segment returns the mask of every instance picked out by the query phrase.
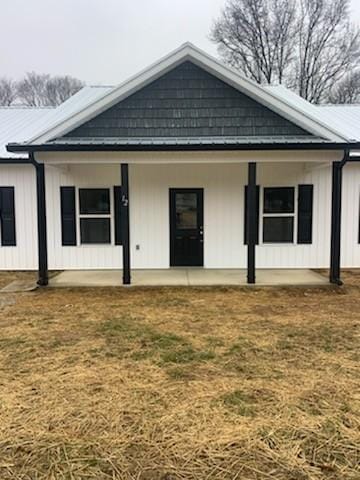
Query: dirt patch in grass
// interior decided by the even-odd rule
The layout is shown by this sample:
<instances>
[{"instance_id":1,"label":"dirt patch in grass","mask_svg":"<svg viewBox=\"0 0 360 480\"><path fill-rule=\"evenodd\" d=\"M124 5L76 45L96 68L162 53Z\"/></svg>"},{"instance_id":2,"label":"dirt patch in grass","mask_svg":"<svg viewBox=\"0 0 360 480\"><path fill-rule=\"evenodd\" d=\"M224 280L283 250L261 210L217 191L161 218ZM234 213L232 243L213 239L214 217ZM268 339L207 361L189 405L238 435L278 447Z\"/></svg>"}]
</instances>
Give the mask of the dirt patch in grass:
<instances>
[{"instance_id":1,"label":"dirt patch in grass","mask_svg":"<svg viewBox=\"0 0 360 480\"><path fill-rule=\"evenodd\" d=\"M152 480L203 479L356 480L360 478L360 357L360 274L347 271L342 289L243 289L239 288L79 289L49 289L15 295L15 302L4 303L0 311L0 479L125 479ZM0 283L8 283L10 274L0 274Z\"/></svg>"}]
</instances>

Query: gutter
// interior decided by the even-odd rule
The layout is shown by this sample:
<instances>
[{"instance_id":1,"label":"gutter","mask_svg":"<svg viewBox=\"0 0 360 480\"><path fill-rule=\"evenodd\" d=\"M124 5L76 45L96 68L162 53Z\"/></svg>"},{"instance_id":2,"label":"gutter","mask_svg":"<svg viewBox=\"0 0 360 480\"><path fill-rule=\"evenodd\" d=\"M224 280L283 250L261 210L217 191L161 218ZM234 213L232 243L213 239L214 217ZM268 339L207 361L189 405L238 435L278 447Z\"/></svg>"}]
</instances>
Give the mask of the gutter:
<instances>
[{"instance_id":1,"label":"gutter","mask_svg":"<svg viewBox=\"0 0 360 480\"><path fill-rule=\"evenodd\" d=\"M138 144L134 145L128 144L121 145L117 144L93 144L89 143L79 144L33 144L29 145L25 144L17 144L11 143L6 146L7 150L14 153L25 152L33 153L36 152L64 152L71 151L75 152L104 151L121 151L128 152L135 151L139 152L154 151L253 151L262 151L267 150L272 151L277 150L281 151L286 150L337 150L360 149L360 142L348 143L329 142L327 143L320 142L308 143L289 143L280 144L269 143L233 144L224 144L206 143L193 145L191 144L175 144L171 145L161 144L146 144L148 145Z\"/></svg>"}]
</instances>

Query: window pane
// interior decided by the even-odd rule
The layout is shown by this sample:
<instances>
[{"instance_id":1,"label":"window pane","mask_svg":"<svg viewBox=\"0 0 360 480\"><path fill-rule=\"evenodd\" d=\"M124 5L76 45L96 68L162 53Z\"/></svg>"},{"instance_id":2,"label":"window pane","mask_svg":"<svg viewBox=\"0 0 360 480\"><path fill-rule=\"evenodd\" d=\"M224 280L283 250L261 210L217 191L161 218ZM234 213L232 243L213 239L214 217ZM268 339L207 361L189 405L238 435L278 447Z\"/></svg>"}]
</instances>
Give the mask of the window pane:
<instances>
[{"instance_id":1,"label":"window pane","mask_svg":"<svg viewBox=\"0 0 360 480\"><path fill-rule=\"evenodd\" d=\"M80 218L81 244L105 244L110 243L110 218Z\"/></svg>"},{"instance_id":2,"label":"window pane","mask_svg":"<svg viewBox=\"0 0 360 480\"><path fill-rule=\"evenodd\" d=\"M79 189L80 207L80 214L110 214L110 196L109 189Z\"/></svg>"},{"instance_id":3,"label":"window pane","mask_svg":"<svg viewBox=\"0 0 360 480\"><path fill-rule=\"evenodd\" d=\"M197 229L197 195L194 193L176 193L176 229Z\"/></svg>"},{"instance_id":4,"label":"window pane","mask_svg":"<svg viewBox=\"0 0 360 480\"><path fill-rule=\"evenodd\" d=\"M294 213L294 187L279 187L277 188L264 188L264 213Z\"/></svg>"},{"instance_id":5,"label":"window pane","mask_svg":"<svg viewBox=\"0 0 360 480\"><path fill-rule=\"evenodd\" d=\"M294 218L293 217L263 217L263 243L293 243Z\"/></svg>"}]
</instances>

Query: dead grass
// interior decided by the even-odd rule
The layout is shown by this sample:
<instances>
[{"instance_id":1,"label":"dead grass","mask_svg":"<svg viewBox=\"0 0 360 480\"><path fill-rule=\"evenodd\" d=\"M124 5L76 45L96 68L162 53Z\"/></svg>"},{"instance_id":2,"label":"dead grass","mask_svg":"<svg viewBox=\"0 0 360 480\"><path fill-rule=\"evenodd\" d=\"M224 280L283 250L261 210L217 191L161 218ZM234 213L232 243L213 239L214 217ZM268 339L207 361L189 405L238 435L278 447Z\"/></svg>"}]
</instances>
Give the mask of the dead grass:
<instances>
[{"instance_id":1,"label":"dead grass","mask_svg":"<svg viewBox=\"0 0 360 480\"><path fill-rule=\"evenodd\" d=\"M358 480L360 476L360 341L360 277L357 271L346 275L347 286L340 289L277 289L251 290L232 288L166 289L70 289L44 290L11 296L3 294L0 312L0 480L67 479L123 479L154 480L201 479ZM6 282L10 275L1 273L0 284Z\"/></svg>"}]
</instances>

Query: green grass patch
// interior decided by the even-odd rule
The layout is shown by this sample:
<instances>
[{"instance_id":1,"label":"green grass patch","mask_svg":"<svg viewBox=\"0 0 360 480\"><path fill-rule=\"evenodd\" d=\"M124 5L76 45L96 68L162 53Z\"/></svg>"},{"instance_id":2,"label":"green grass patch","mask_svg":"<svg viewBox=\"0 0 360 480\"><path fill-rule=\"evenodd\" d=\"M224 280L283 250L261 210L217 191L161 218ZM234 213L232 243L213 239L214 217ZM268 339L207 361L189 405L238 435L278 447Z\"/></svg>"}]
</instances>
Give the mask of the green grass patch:
<instances>
[{"instance_id":1,"label":"green grass patch","mask_svg":"<svg viewBox=\"0 0 360 480\"><path fill-rule=\"evenodd\" d=\"M170 351L163 352L161 355L160 365L161 363L162 365L171 363L176 364L181 364L195 362L201 362L214 359L215 357L214 352L208 351L203 351L194 349L191 345L182 348Z\"/></svg>"},{"instance_id":2,"label":"green grass patch","mask_svg":"<svg viewBox=\"0 0 360 480\"><path fill-rule=\"evenodd\" d=\"M215 354L209 350L200 350L195 348L189 340L182 336L169 332L164 332L157 330L150 326L142 324L138 319L132 319L128 318L116 318L108 320L101 325L99 330L105 339L106 347L104 351L104 356L123 358L127 356L136 361L152 360L160 366L171 364L179 364L195 362L201 362L215 358Z\"/></svg>"},{"instance_id":3,"label":"green grass patch","mask_svg":"<svg viewBox=\"0 0 360 480\"><path fill-rule=\"evenodd\" d=\"M241 416L252 417L256 415L256 400L254 396L240 390L235 390L231 392L224 395L220 398L221 403L231 411Z\"/></svg>"}]
</instances>

